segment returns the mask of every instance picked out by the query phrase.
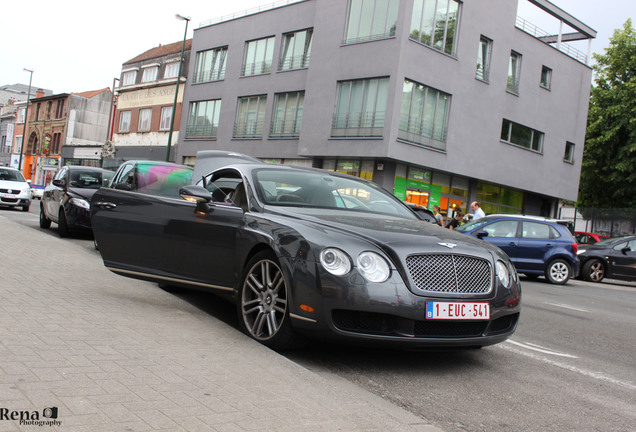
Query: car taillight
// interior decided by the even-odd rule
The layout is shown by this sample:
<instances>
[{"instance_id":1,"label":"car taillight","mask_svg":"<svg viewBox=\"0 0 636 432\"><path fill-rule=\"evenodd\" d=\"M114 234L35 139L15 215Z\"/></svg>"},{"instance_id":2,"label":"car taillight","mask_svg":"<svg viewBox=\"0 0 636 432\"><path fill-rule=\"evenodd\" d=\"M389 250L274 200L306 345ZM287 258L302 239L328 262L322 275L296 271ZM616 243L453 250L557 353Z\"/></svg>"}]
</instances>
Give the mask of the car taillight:
<instances>
[{"instance_id":1,"label":"car taillight","mask_svg":"<svg viewBox=\"0 0 636 432\"><path fill-rule=\"evenodd\" d=\"M578 248L578 244L576 243L572 243L573 251L574 249L574 254L577 254Z\"/></svg>"}]
</instances>

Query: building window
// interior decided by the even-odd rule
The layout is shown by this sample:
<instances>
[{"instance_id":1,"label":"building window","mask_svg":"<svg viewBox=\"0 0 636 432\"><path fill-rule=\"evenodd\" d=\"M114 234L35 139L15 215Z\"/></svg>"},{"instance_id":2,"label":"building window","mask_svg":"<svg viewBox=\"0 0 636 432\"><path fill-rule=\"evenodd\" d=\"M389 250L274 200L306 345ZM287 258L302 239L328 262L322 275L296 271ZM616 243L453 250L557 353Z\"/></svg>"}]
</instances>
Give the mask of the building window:
<instances>
[{"instance_id":1,"label":"building window","mask_svg":"<svg viewBox=\"0 0 636 432\"><path fill-rule=\"evenodd\" d=\"M303 114L304 98L304 91L298 91L300 92L280 93L275 95L274 110L270 133L270 137L299 137Z\"/></svg>"},{"instance_id":2,"label":"building window","mask_svg":"<svg viewBox=\"0 0 636 432\"><path fill-rule=\"evenodd\" d=\"M200 101L191 103L186 133L186 138L216 138L221 107L221 100L208 100L206 101Z\"/></svg>"},{"instance_id":3,"label":"building window","mask_svg":"<svg viewBox=\"0 0 636 432\"><path fill-rule=\"evenodd\" d=\"M131 115L131 111L121 111L120 114L119 124L119 128L118 132L123 133L129 132L130 130Z\"/></svg>"},{"instance_id":4,"label":"building window","mask_svg":"<svg viewBox=\"0 0 636 432\"><path fill-rule=\"evenodd\" d=\"M165 79L172 78L176 78L178 74L179 65L179 61L169 63L165 65L164 78Z\"/></svg>"},{"instance_id":5,"label":"building window","mask_svg":"<svg viewBox=\"0 0 636 432\"><path fill-rule=\"evenodd\" d=\"M126 86L135 84L136 81L137 71L135 70L131 71L128 71L123 73L122 80L122 86Z\"/></svg>"},{"instance_id":6,"label":"building window","mask_svg":"<svg viewBox=\"0 0 636 432\"><path fill-rule=\"evenodd\" d=\"M56 112L56 118L58 119L63 118L64 112L64 101L63 99L57 101Z\"/></svg>"},{"instance_id":7,"label":"building window","mask_svg":"<svg viewBox=\"0 0 636 432\"><path fill-rule=\"evenodd\" d=\"M235 125L234 130L234 138L260 138L263 134L263 130L265 113L267 96L265 95L252 96L239 98Z\"/></svg>"},{"instance_id":8,"label":"building window","mask_svg":"<svg viewBox=\"0 0 636 432\"><path fill-rule=\"evenodd\" d=\"M292 33L284 34L284 43L279 68L282 71L287 70L307 68L309 64L312 42L313 29L308 29Z\"/></svg>"},{"instance_id":9,"label":"building window","mask_svg":"<svg viewBox=\"0 0 636 432\"><path fill-rule=\"evenodd\" d=\"M542 146L544 133L508 120L504 119L502 125L501 140L505 142L523 147L533 151L540 152L542 151Z\"/></svg>"},{"instance_id":10,"label":"building window","mask_svg":"<svg viewBox=\"0 0 636 432\"><path fill-rule=\"evenodd\" d=\"M399 0L351 0L349 12L345 39L344 43L355 43L381 39L395 36L399 4Z\"/></svg>"},{"instance_id":11,"label":"building window","mask_svg":"<svg viewBox=\"0 0 636 432\"><path fill-rule=\"evenodd\" d=\"M51 119L52 111L52 106L53 102L52 101L48 101L46 107L46 118L47 120Z\"/></svg>"},{"instance_id":12,"label":"building window","mask_svg":"<svg viewBox=\"0 0 636 432\"><path fill-rule=\"evenodd\" d=\"M61 140L61 133L54 133L51 148L51 154L60 154Z\"/></svg>"},{"instance_id":13,"label":"building window","mask_svg":"<svg viewBox=\"0 0 636 432\"><path fill-rule=\"evenodd\" d=\"M158 66L151 66L149 67L145 67L143 71L142 79L142 83L150 82L155 81L157 80Z\"/></svg>"},{"instance_id":14,"label":"building window","mask_svg":"<svg viewBox=\"0 0 636 432\"><path fill-rule=\"evenodd\" d=\"M170 129L170 125L172 113L172 108L171 106L169 107L162 107L161 111L161 115L160 126L159 130L164 131L166 131Z\"/></svg>"},{"instance_id":15,"label":"building window","mask_svg":"<svg viewBox=\"0 0 636 432\"><path fill-rule=\"evenodd\" d=\"M546 89L551 89L551 85L552 69L549 68L545 66L542 67L540 82L540 86Z\"/></svg>"},{"instance_id":16,"label":"building window","mask_svg":"<svg viewBox=\"0 0 636 432\"><path fill-rule=\"evenodd\" d=\"M19 108L18 111L17 116L16 123L24 123L25 121L26 108Z\"/></svg>"},{"instance_id":17,"label":"building window","mask_svg":"<svg viewBox=\"0 0 636 432\"><path fill-rule=\"evenodd\" d=\"M245 56L243 65L242 76L247 76L270 73L273 59L273 54L275 39L275 37L266 38L252 41L246 43Z\"/></svg>"},{"instance_id":18,"label":"building window","mask_svg":"<svg viewBox=\"0 0 636 432\"><path fill-rule=\"evenodd\" d=\"M509 63L508 77L507 84L507 91L515 94L519 94L519 83L521 60L521 54L511 51Z\"/></svg>"},{"instance_id":19,"label":"building window","mask_svg":"<svg viewBox=\"0 0 636 432\"><path fill-rule=\"evenodd\" d=\"M138 131L141 132L146 132L150 131L152 115L152 109L141 109L139 112L139 116Z\"/></svg>"},{"instance_id":20,"label":"building window","mask_svg":"<svg viewBox=\"0 0 636 432\"><path fill-rule=\"evenodd\" d=\"M458 27L459 5L459 0L415 0L413 10L410 38L427 45L435 49L455 57Z\"/></svg>"},{"instance_id":21,"label":"building window","mask_svg":"<svg viewBox=\"0 0 636 432\"><path fill-rule=\"evenodd\" d=\"M492 40L489 39L483 36L481 36L479 44L476 69L476 78L485 82L489 82L490 61L491 57L492 45Z\"/></svg>"},{"instance_id":22,"label":"building window","mask_svg":"<svg viewBox=\"0 0 636 432\"><path fill-rule=\"evenodd\" d=\"M518 214L522 213L522 209L524 198L523 192L494 184L482 182L478 182L477 187L476 198L482 208L486 214L494 214L498 213L509 214Z\"/></svg>"},{"instance_id":23,"label":"building window","mask_svg":"<svg viewBox=\"0 0 636 432\"><path fill-rule=\"evenodd\" d=\"M224 79L226 67L226 62L228 47L219 48L203 51L197 53L196 64L194 78L194 83L215 81L219 81Z\"/></svg>"},{"instance_id":24,"label":"building window","mask_svg":"<svg viewBox=\"0 0 636 432\"><path fill-rule=\"evenodd\" d=\"M573 163L574 161L574 156L575 144L571 142L566 142L564 157L564 161L569 163Z\"/></svg>"},{"instance_id":25,"label":"building window","mask_svg":"<svg viewBox=\"0 0 636 432\"><path fill-rule=\"evenodd\" d=\"M404 81L398 138L415 143L430 146L442 150L446 149L445 145L450 105L451 95L409 80Z\"/></svg>"},{"instance_id":26,"label":"building window","mask_svg":"<svg viewBox=\"0 0 636 432\"><path fill-rule=\"evenodd\" d=\"M336 111L333 118L331 136L336 137L382 137L383 133L387 102L389 78L372 78L349 81L343 81L338 83Z\"/></svg>"}]
</instances>

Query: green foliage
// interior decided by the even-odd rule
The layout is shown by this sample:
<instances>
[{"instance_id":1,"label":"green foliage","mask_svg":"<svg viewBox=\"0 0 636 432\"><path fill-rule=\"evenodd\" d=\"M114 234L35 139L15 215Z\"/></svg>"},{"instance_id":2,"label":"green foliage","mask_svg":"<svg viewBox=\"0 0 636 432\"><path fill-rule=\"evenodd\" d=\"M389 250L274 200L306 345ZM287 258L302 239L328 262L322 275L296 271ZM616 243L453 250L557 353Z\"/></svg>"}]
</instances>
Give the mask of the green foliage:
<instances>
[{"instance_id":1,"label":"green foliage","mask_svg":"<svg viewBox=\"0 0 636 432\"><path fill-rule=\"evenodd\" d=\"M582 207L636 207L636 34L633 29L631 19L627 19L622 29L616 30L604 55L594 54L597 63L594 67L596 78L591 92L586 139L580 184L578 205Z\"/></svg>"}]
</instances>

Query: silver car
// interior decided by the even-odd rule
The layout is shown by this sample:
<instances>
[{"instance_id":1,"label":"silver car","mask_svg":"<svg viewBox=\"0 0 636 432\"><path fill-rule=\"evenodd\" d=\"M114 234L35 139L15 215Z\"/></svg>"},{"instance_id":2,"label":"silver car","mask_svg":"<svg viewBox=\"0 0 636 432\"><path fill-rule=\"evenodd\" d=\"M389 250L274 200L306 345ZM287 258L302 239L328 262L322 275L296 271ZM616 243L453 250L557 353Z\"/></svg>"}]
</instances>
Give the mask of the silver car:
<instances>
[{"instance_id":1,"label":"silver car","mask_svg":"<svg viewBox=\"0 0 636 432\"><path fill-rule=\"evenodd\" d=\"M22 210L26 212L29 211L32 198L32 194L30 186L20 171L16 169L8 167L0 167L0 206L18 207L22 207Z\"/></svg>"}]
</instances>

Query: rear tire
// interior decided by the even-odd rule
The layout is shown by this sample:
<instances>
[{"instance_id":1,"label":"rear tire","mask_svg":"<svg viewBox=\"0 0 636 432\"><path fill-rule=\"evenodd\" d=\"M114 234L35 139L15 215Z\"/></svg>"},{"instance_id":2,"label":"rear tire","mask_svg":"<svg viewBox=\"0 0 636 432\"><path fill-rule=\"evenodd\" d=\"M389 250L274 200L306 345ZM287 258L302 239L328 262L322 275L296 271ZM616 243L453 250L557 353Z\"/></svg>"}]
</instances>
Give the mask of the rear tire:
<instances>
[{"instance_id":1,"label":"rear tire","mask_svg":"<svg viewBox=\"0 0 636 432\"><path fill-rule=\"evenodd\" d=\"M592 282L600 282L604 279L606 272L605 264L601 260L597 259L591 259L586 262L583 267L583 276L585 280Z\"/></svg>"},{"instance_id":2,"label":"rear tire","mask_svg":"<svg viewBox=\"0 0 636 432\"><path fill-rule=\"evenodd\" d=\"M565 260L561 259L555 259L549 263L546 269L545 274L546 279L552 284L563 285L567 283L571 276L571 267Z\"/></svg>"}]
</instances>

